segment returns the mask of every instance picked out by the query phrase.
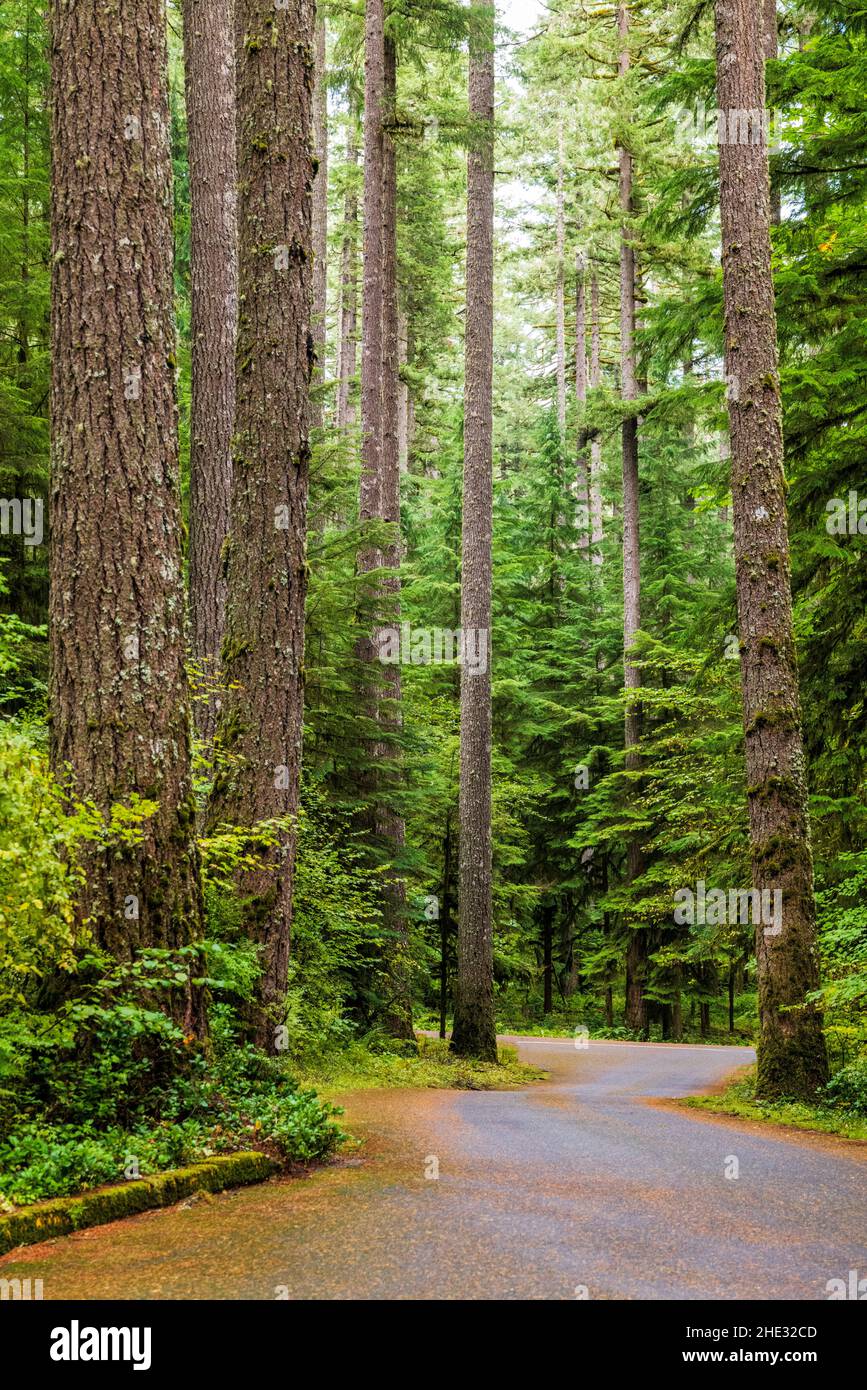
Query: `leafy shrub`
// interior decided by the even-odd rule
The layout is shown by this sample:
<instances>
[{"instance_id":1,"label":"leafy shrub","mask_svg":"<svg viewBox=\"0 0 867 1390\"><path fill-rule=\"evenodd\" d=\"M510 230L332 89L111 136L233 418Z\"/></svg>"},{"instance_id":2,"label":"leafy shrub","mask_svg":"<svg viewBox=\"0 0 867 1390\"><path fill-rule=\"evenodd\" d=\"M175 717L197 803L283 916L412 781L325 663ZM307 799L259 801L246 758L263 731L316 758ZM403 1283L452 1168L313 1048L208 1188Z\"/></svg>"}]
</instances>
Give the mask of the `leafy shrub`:
<instances>
[{"instance_id":1,"label":"leafy shrub","mask_svg":"<svg viewBox=\"0 0 867 1390\"><path fill-rule=\"evenodd\" d=\"M49 773L45 756L25 726L0 721L0 1003L14 1000L23 1004L28 986L51 970L73 968L75 939L73 908L75 873L69 864L69 851L78 833L74 821L65 815L60 794Z\"/></svg>"},{"instance_id":2,"label":"leafy shrub","mask_svg":"<svg viewBox=\"0 0 867 1390\"><path fill-rule=\"evenodd\" d=\"M829 1103L834 1107L867 1116L867 1058L863 1058L845 1066L835 1073L825 1088L825 1095Z\"/></svg>"}]
</instances>

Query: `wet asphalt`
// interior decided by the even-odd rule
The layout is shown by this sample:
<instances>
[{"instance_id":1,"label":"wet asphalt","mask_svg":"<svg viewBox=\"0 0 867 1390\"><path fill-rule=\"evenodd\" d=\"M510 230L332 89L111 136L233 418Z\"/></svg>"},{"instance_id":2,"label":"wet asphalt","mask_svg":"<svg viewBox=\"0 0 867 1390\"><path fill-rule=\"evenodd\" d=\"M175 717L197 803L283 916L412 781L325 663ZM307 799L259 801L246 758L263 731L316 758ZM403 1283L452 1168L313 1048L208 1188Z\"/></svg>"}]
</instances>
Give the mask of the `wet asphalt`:
<instances>
[{"instance_id":1,"label":"wet asphalt","mask_svg":"<svg viewBox=\"0 0 867 1390\"><path fill-rule=\"evenodd\" d=\"M827 1281L867 1267L867 1146L695 1114L665 1100L710 1088L754 1059L749 1048L602 1043L577 1048L571 1039L515 1039L523 1059L547 1069L551 1080L511 1092L372 1091L346 1096L346 1123L365 1143L327 1168L132 1218L10 1254L0 1262L0 1276L42 1278L44 1298L227 1299L828 1299Z\"/></svg>"}]
</instances>

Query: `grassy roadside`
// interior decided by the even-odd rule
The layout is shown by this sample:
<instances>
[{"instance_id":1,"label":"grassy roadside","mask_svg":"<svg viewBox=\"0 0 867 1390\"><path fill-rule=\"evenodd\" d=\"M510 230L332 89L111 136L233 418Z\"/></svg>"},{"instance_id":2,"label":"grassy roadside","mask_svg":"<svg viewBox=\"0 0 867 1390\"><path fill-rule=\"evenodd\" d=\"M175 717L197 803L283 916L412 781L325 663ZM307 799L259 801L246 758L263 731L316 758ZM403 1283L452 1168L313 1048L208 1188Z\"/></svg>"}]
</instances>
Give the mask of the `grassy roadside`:
<instances>
[{"instance_id":1,"label":"grassy roadside","mask_svg":"<svg viewBox=\"0 0 867 1390\"><path fill-rule=\"evenodd\" d=\"M509 1089L544 1079L548 1073L520 1061L515 1047L499 1047L499 1064L479 1062L457 1057L449 1051L448 1041L420 1037L418 1041L418 1056L404 1055L390 1051L373 1052L359 1043L305 1068L295 1070L302 1085L313 1087L324 1100L345 1091L377 1088L397 1088L487 1090Z\"/></svg>"},{"instance_id":2,"label":"grassy roadside","mask_svg":"<svg viewBox=\"0 0 867 1390\"><path fill-rule=\"evenodd\" d=\"M762 1102L755 1099L755 1069L751 1068L748 1074L740 1076L717 1094L681 1098L675 1103L689 1108L761 1122L773 1127L785 1127L836 1135L852 1140L867 1141L867 1115L835 1106L818 1104L812 1105L797 1101Z\"/></svg>"}]
</instances>

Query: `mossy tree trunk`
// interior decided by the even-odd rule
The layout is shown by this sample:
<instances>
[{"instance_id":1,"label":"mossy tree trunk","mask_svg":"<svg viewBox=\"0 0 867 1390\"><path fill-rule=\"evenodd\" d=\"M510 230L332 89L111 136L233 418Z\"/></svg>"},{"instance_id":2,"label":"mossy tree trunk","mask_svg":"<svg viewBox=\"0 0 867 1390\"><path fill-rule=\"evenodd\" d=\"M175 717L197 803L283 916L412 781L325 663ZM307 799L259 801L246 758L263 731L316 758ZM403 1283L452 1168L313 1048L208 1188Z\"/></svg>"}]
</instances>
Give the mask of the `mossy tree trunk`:
<instances>
[{"instance_id":1,"label":"mossy tree trunk","mask_svg":"<svg viewBox=\"0 0 867 1390\"><path fill-rule=\"evenodd\" d=\"M388 574L382 581L390 622L399 623L401 580L398 572L402 556L400 529L399 346L398 260L397 255L397 161L394 134L396 124L397 58L394 40L386 34L384 47L383 158L382 230L383 234L382 411L381 484L379 494L381 519L392 527L391 540L380 557ZM405 846L405 824L395 804L402 778L402 762L397 741L401 726L401 675L399 663L385 666L383 696L379 709L379 721L386 736L376 749L380 788L377 805L377 833L392 863L399 858ZM412 1010L409 980L409 947L405 881L393 870L385 881L385 924L389 941L386 958L386 1025L393 1036L413 1039Z\"/></svg>"},{"instance_id":2,"label":"mossy tree trunk","mask_svg":"<svg viewBox=\"0 0 867 1390\"><path fill-rule=\"evenodd\" d=\"M354 423L355 409L351 399L351 386L356 373L357 346L358 196L355 178L359 152L355 103L351 102L347 122L346 160L347 168L341 260L340 322L338 351L337 422L338 428L342 429Z\"/></svg>"},{"instance_id":3,"label":"mossy tree trunk","mask_svg":"<svg viewBox=\"0 0 867 1390\"><path fill-rule=\"evenodd\" d=\"M52 205L51 562L50 630L51 760L55 773L76 797L90 799L103 815L137 795L157 802L137 846L88 847L78 916L88 919L96 944L123 961L145 947L180 948L200 940L202 912L190 771L190 703L186 675L175 387L175 331L172 313L173 275L172 186L164 7L161 0L147 0L122 12L88 0L51 6L53 195ZM172 1014L191 1034L204 1032L203 994L190 983L172 999Z\"/></svg>"},{"instance_id":4,"label":"mossy tree trunk","mask_svg":"<svg viewBox=\"0 0 867 1390\"><path fill-rule=\"evenodd\" d=\"M598 430L592 437L589 476L591 531L591 548L593 564L602 565L601 545L604 538L604 530L601 489L602 445ZM591 272L591 346L589 386L592 390L601 386L601 339L600 302L597 265L594 259Z\"/></svg>"},{"instance_id":5,"label":"mossy tree trunk","mask_svg":"<svg viewBox=\"0 0 867 1390\"><path fill-rule=\"evenodd\" d=\"M384 567L393 573L371 579L377 615L391 625L399 621L400 579L395 572L400 563L400 490L398 424L398 348L396 158L393 136L397 54L392 39L385 36L383 0L366 0L365 17L364 196L361 400L362 430L362 469L359 504L361 520L387 521L392 527L392 540L384 549L368 548L358 556L359 572L372 573ZM366 824L381 854L392 865L404 847L404 823L392 800L401 774L396 742L400 726L400 665L380 666L377 633L362 636L356 648L364 666L362 704L373 731L367 743L368 766L361 787L367 801ZM409 984L405 887L397 872L390 871L384 880L383 907L387 943L383 963L383 1022L392 1035L410 1040L413 1036Z\"/></svg>"},{"instance_id":6,"label":"mossy tree trunk","mask_svg":"<svg viewBox=\"0 0 867 1390\"><path fill-rule=\"evenodd\" d=\"M323 16L317 15L315 34L315 80L313 122L313 138L314 156L317 163L313 194L312 228L313 252L312 328L320 388L325 368L327 293L328 180L328 150L326 65L327 61L326 23ZM311 422L321 427L323 416L320 389L311 408Z\"/></svg>"},{"instance_id":7,"label":"mossy tree trunk","mask_svg":"<svg viewBox=\"0 0 867 1390\"><path fill-rule=\"evenodd\" d=\"M632 693L641 686L641 674L630 655L640 623L639 465L637 416L631 414L622 421L623 563L624 610L623 614L624 682L629 702L625 718L625 765L628 773L636 773L640 767L641 710ZM637 390L634 336L636 317L636 268L631 221L633 214L633 163L631 151L621 140L619 151L619 186L621 221L620 246L620 330L621 396L627 404L636 399ZM627 928L625 1024L628 1028L645 1033L648 1023L645 993L648 953L646 932L639 925ZM627 4L620 3L617 9L620 78L625 79L630 67L629 31L630 19ZM627 849L627 878L632 883L643 871L643 852L637 834L631 835ZM637 780L628 783L627 795L634 801L640 793Z\"/></svg>"},{"instance_id":8,"label":"mossy tree trunk","mask_svg":"<svg viewBox=\"0 0 867 1390\"><path fill-rule=\"evenodd\" d=\"M229 761L214 783L208 823L254 827L260 821L281 819L277 845L262 856L261 866L240 875L245 930L261 949L262 975L257 995L250 1003L250 1031L258 1044L272 1049L287 984L296 839L293 824L299 806L304 668L305 547L309 464L309 392L312 364L312 113L314 78L314 6L311 0L237 0L236 44L239 253L239 311L231 528L228 544L228 599L223 661L227 689L218 730L218 745Z\"/></svg>"},{"instance_id":9,"label":"mossy tree trunk","mask_svg":"<svg viewBox=\"0 0 867 1390\"><path fill-rule=\"evenodd\" d=\"M474 669L464 662L461 669L459 896L458 962L455 992L452 1049L459 1054L496 1062L497 1052L493 997L491 775L491 733L492 437L494 136L494 5L483 5L474 13L470 35L469 109L477 134L468 156L468 168L461 616L462 633L475 632L479 652L487 653L483 668Z\"/></svg>"},{"instance_id":10,"label":"mossy tree trunk","mask_svg":"<svg viewBox=\"0 0 867 1390\"><path fill-rule=\"evenodd\" d=\"M764 133L758 143L719 143L725 330L725 363L728 391L737 596L753 880L754 888L782 891L781 927L760 923L755 930L760 1019L758 1091L764 1099L783 1095L809 1097L828 1077L821 1015L805 998L818 984L812 867L796 656L794 649L775 310L770 255L770 211L767 148ZM755 0L719 0L716 6L717 105L725 113L763 111L765 98L761 9Z\"/></svg>"},{"instance_id":11,"label":"mossy tree trunk","mask_svg":"<svg viewBox=\"0 0 867 1390\"><path fill-rule=\"evenodd\" d=\"M582 534L578 542L587 552L589 559L591 551L591 518L590 463L587 450L588 432L583 421L583 415L586 408L588 385L588 366L586 348L585 256L580 250L576 255L575 346L575 396L579 421L577 433L576 464L576 494L584 513L581 519Z\"/></svg>"},{"instance_id":12,"label":"mossy tree trunk","mask_svg":"<svg viewBox=\"0 0 867 1390\"><path fill-rule=\"evenodd\" d=\"M561 446L565 444L566 417L566 360L565 327L565 163L563 125L560 119L557 129L556 235L556 283L555 288L556 382L557 415Z\"/></svg>"}]
</instances>

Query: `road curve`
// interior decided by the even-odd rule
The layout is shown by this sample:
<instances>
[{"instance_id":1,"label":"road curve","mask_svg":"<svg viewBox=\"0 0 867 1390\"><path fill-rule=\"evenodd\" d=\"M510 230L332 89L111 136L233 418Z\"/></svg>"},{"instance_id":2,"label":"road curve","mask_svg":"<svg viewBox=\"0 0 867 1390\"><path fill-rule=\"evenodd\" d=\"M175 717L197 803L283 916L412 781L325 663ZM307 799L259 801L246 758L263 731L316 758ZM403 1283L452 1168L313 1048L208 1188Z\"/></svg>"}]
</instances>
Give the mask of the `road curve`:
<instances>
[{"instance_id":1,"label":"road curve","mask_svg":"<svg viewBox=\"0 0 867 1390\"><path fill-rule=\"evenodd\" d=\"M569 1039L507 1039L518 1044L523 1058L550 1071L551 1081L510 1092L366 1091L347 1098L347 1121L367 1142L359 1152L307 1177L281 1180L97 1228L10 1255L0 1262L0 1276L42 1277L45 1298L229 1299L825 1299L827 1281L867 1267L867 1200L864 1159L867 1148L706 1118L647 1099L679 1096L710 1087L753 1058L748 1048L601 1043L578 1049Z\"/></svg>"}]
</instances>

